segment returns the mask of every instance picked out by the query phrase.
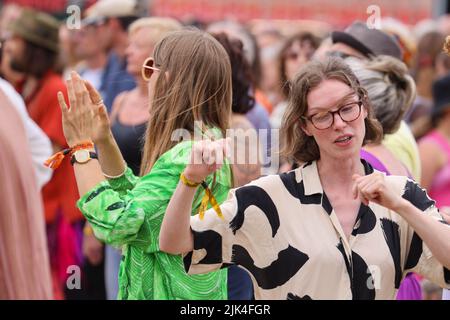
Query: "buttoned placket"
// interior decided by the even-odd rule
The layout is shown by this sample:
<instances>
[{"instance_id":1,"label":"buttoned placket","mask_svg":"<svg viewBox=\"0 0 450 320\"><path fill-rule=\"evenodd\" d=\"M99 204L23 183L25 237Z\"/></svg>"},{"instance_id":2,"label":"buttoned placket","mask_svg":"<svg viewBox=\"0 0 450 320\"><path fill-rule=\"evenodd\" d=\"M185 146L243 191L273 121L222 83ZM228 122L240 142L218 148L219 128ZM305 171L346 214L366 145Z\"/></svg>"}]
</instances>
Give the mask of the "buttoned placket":
<instances>
[{"instance_id":1,"label":"buttoned placket","mask_svg":"<svg viewBox=\"0 0 450 320\"><path fill-rule=\"evenodd\" d=\"M317 162L314 162L309 165L302 168L302 178L304 182L305 195L310 195L319 193L322 195L321 200L321 206L325 214L329 216L329 218L342 245L350 266L349 278L352 290L353 292L353 287L354 277L353 270L352 247L356 244L357 236L350 235L350 239L347 238L344 232L337 216L322 187L318 173ZM363 205L361 203L353 229L355 231L356 226L360 225L362 216ZM366 164L364 163L366 175L370 171Z\"/></svg>"}]
</instances>

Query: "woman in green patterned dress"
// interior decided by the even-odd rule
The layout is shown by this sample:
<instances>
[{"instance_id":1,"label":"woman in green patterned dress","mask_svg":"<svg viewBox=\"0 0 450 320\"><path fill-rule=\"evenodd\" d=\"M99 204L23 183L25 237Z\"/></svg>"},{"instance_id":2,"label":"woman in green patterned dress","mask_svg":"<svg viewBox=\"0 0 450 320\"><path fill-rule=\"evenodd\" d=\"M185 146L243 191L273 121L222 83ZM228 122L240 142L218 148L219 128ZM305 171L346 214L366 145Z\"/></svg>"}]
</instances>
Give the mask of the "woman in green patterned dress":
<instances>
[{"instance_id":1,"label":"woman in green patterned dress","mask_svg":"<svg viewBox=\"0 0 450 320\"><path fill-rule=\"evenodd\" d=\"M226 270L201 275L191 276L185 274L181 256L167 254L159 250L159 236L160 228L168 203L180 180L180 176L188 162L192 144L196 136L206 136L219 139L225 135L231 112L231 70L227 53L217 41L206 33L194 30L182 30L170 34L160 41L155 48L153 58L149 58L143 65L143 76L148 82L150 97L150 119L147 126L140 177L136 177L126 165L110 132L109 120L100 96L90 84L82 80L75 72L68 83L70 109L60 97L64 131L69 146L82 149L73 153L72 161L81 197L77 204L91 225L96 236L106 243L122 248L123 255L119 273L119 299L227 299ZM224 201L231 184L230 166L226 164L205 180L219 203ZM203 189L197 193L196 201L192 208L192 214L197 213L204 193ZM78 146L92 140L98 153L97 161L92 145Z\"/></svg>"}]
</instances>

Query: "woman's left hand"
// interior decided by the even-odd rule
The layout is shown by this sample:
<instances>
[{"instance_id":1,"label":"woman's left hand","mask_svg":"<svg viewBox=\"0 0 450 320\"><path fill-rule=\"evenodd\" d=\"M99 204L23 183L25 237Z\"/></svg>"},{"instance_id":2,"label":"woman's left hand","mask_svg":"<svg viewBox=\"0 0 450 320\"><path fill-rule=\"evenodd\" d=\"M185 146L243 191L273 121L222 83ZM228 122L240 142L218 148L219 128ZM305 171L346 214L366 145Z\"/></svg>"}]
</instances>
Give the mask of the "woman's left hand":
<instances>
[{"instance_id":1,"label":"woman's left hand","mask_svg":"<svg viewBox=\"0 0 450 320\"><path fill-rule=\"evenodd\" d=\"M405 200L389 187L385 180L385 175L379 172L375 172L369 175L363 176L357 174L353 175L354 184L353 189L353 194L355 199L359 197L364 204L368 205L370 201L374 202L391 210L396 211L402 204Z\"/></svg>"},{"instance_id":2,"label":"woman's left hand","mask_svg":"<svg viewBox=\"0 0 450 320\"><path fill-rule=\"evenodd\" d=\"M109 136L110 131L110 127L106 109L98 92L88 83L81 78L76 72L72 72L71 77L67 82L68 93L70 105L70 110L66 104L64 98L61 92L58 93L58 98L62 112L63 129L66 140L69 146L72 146L79 143L87 141L93 141L94 143Z\"/></svg>"}]
</instances>

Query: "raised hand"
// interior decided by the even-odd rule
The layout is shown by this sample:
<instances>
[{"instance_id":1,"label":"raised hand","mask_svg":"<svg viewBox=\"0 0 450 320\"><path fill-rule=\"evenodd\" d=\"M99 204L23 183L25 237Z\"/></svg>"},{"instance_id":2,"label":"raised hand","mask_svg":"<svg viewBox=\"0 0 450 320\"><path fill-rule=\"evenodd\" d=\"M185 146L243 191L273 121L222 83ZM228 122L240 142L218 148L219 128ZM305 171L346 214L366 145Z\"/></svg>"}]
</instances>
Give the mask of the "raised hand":
<instances>
[{"instance_id":1,"label":"raised hand","mask_svg":"<svg viewBox=\"0 0 450 320\"><path fill-rule=\"evenodd\" d=\"M70 109L66 104L62 93L58 91L58 98L62 113L63 129L68 145L71 146L86 141L91 141L97 143L107 139L110 135L110 125L106 110L100 95L91 84L83 80L76 72L72 72L71 77L67 82Z\"/></svg>"},{"instance_id":2,"label":"raised hand","mask_svg":"<svg viewBox=\"0 0 450 320\"><path fill-rule=\"evenodd\" d=\"M353 175L354 186L353 187L353 194L355 199L359 197L362 203L368 205L370 201L376 203L389 209L395 211L405 200L395 192L389 187L385 180L385 175L379 172L376 172L369 175L363 176L356 174Z\"/></svg>"},{"instance_id":3,"label":"raised hand","mask_svg":"<svg viewBox=\"0 0 450 320\"><path fill-rule=\"evenodd\" d=\"M103 102L102 98L100 94L88 81L83 81L88 91L91 100L94 104L93 108L96 119L96 126L94 130L92 139L95 144L98 144L107 140L112 135L111 131L111 127L106 107Z\"/></svg>"},{"instance_id":4,"label":"raised hand","mask_svg":"<svg viewBox=\"0 0 450 320\"><path fill-rule=\"evenodd\" d=\"M184 176L191 181L200 183L208 176L217 170L220 169L224 162L224 157L228 157L230 148L229 145L229 139L221 139L216 141L204 140L194 143L191 153L190 162L186 167L184 171Z\"/></svg>"}]
</instances>

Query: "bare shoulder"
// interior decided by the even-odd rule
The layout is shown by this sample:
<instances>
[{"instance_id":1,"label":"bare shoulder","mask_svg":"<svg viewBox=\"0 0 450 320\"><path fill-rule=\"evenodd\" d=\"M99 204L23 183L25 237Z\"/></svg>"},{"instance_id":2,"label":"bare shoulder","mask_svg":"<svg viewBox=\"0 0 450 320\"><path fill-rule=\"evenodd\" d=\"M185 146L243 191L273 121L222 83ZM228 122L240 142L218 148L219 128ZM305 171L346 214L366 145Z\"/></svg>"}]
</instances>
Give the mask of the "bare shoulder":
<instances>
[{"instance_id":1,"label":"bare shoulder","mask_svg":"<svg viewBox=\"0 0 450 320\"><path fill-rule=\"evenodd\" d=\"M124 91L120 93L116 96L116 97L113 102L112 111L113 112L117 112L120 107L121 106L123 102L129 94L129 92L128 91Z\"/></svg>"},{"instance_id":2,"label":"bare shoulder","mask_svg":"<svg viewBox=\"0 0 450 320\"><path fill-rule=\"evenodd\" d=\"M429 139L423 139L419 141L418 145L419 151L421 154L429 156L444 155L444 152L439 144L433 140Z\"/></svg>"},{"instance_id":3,"label":"bare shoulder","mask_svg":"<svg viewBox=\"0 0 450 320\"><path fill-rule=\"evenodd\" d=\"M420 155L422 162L426 162L433 163L436 167L440 167L444 165L447 161L447 157L445 152L439 144L434 141L430 139L424 139L419 142L418 146Z\"/></svg>"},{"instance_id":4,"label":"bare shoulder","mask_svg":"<svg viewBox=\"0 0 450 320\"><path fill-rule=\"evenodd\" d=\"M254 129L253 125L251 123L245 116L246 115L234 114L233 114L231 118L231 123L230 127L233 129L242 129L246 130L250 129Z\"/></svg>"},{"instance_id":5,"label":"bare shoulder","mask_svg":"<svg viewBox=\"0 0 450 320\"><path fill-rule=\"evenodd\" d=\"M113 122L115 120L124 101L126 97L128 92L126 91L124 91L117 95L114 100L112 105L110 118Z\"/></svg>"}]
</instances>

